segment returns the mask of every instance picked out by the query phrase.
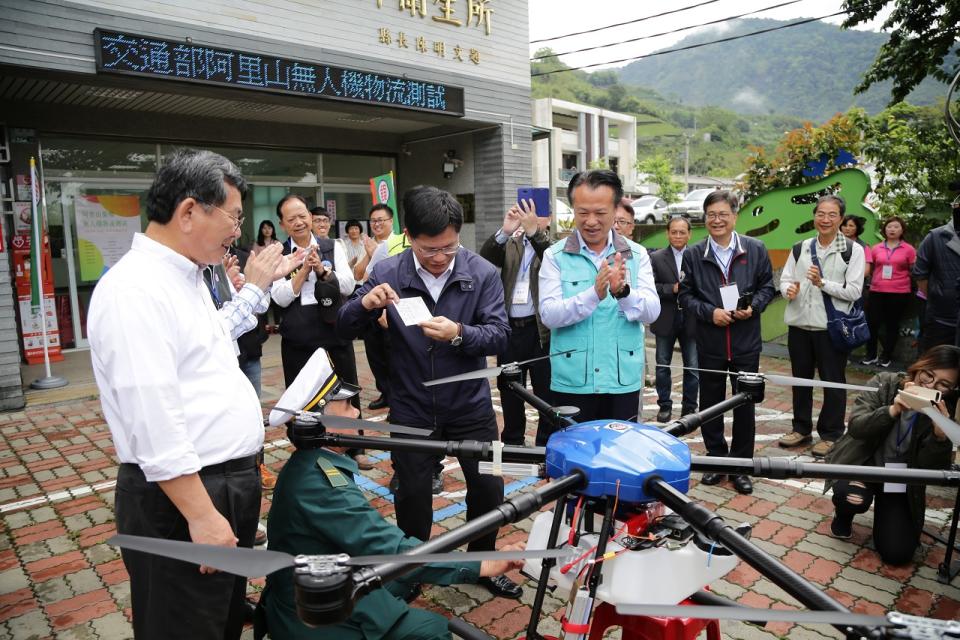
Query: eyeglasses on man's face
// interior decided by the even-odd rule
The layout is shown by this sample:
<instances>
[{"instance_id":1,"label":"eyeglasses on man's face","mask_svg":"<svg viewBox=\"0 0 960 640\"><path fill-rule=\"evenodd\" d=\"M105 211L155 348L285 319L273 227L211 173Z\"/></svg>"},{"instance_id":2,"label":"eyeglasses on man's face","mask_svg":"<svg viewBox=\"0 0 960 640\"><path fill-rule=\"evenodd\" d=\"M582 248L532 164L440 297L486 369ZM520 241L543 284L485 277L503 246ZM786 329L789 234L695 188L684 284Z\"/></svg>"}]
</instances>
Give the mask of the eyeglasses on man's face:
<instances>
[{"instance_id":1,"label":"eyeglasses on man's face","mask_svg":"<svg viewBox=\"0 0 960 640\"><path fill-rule=\"evenodd\" d=\"M455 255L458 251L460 247L459 241L454 245L437 248L426 248L422 247L417 243L415 241L414 245L420 255L425 258L431 258L441 254L448 256Z\"/></svg>"},{"instance_id":2,"label":"eyeglasses on man's face","mask_svg":"<svg viewBox=\"0 0 960 640\"><path fill-rule=\"evenodd\" d=\"M814 219L827 220L837 220L841 218L841 214L838 212L825 212L817 211L814 215Z\"/></svg>"},{"instance_id":3,"label":"eyeglasses on man's face","mask_svg":"<svg viewBox=\"0 0 960 640\"><path fill-rule=\"evenodd\" d=\"M631 220L618 218L614 220L614 226L627 226L635 223Z\"/></svg>"},{"instance_id":4,"label":"eyeglasses on man's face","mask_svg":"<svg viewBox=\"0 0 960 640\"><path fill-rule=\"evenodd\" d=\"M391 219L392 218L370 218L370 220L369 221L371 225L379 225L385 223L389 223Z\"/></svg>"},{"instance_id":5,"label":"eyeglasses on man's face","mask_svg":"<svg viewBox=\"0 0 960 640\"><path fill-rule=\"evenodd\" d=\"M218 206L212 204L206 203L200 203L207 207L210 207L216 209L224 214L234 222L234 231L238 230L242 225L245 219L241 212L238 212L234 215Z\"/></svg>"},{"instance_id":6,"label":"eyeglasses on man's face","mask_svg":"<svg viewBox=\"0 0 960 640\"><path fill-rule=\"evenodd\" d=\"M718 213L714 212L710 212L705 214L705 220L723 220L725 221L731 219L734 215L730 212L724 212Z\"/></svg>"}]
</instances>

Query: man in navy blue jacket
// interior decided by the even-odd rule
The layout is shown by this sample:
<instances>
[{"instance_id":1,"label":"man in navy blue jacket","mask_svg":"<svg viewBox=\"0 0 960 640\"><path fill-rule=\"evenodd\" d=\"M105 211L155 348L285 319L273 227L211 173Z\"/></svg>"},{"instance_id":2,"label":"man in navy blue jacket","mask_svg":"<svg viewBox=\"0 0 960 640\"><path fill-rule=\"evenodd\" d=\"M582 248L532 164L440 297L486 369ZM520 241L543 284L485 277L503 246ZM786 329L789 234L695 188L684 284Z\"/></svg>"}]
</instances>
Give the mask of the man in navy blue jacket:
<instances>
[{"instance_id":1,"label":"man in navy blue jacket","mask_svg":"<svg viewBox=\"0 0 960 640\"><path fill-rule=\"evenodd\" d=\"M487 357L505 350L509 331L502 284L496 269L480 256L460 246L459 232L463 222L462 207L452 195L434 187L420 186L405 192L403 199L405 231L412 248L378 263L365 283L338 313L337 334L348 339L362 335L383 309L387 310L391 349L389 353L391 422L433 430L435 439L497 441L498 429L491 401L489 380L482 378L424 388L422 382L485 368ZM425 540L431 536L433 454L394 451L392 457L399 484L395 501L398 526L408 535ZM494 509L504 499L502 478L478 473L478 461L464 458L459 461L467 484L467 520ZM393 302L412 297L420 297L433 317L416 325L406 326ZM480 580L496 596L519 598L522 590L504 576ZM497 536L496 531L470 544L470 550L492 550Z\"/></svg>"},{"instance_id":2,"label":"man in navy blue jacket","mask_svg":"<svg viewBox=\"0 0 960 640\"><path fill-rule=\"evenodd\" d=\"M774 297L771 262L766 247L758 240L735 233L739 204L737 197L728 191L714 191L704 201L705 222L710 237L686 249L681 260L684 277L679 286L680 305L695 317L698 364L704 370L730 371L732 393L737 393L736 372L757 372L762 345L760 315ZM755 417L753 404L746 404L733 411L732 443L729 447L724 436L724 423L720 416L705 423L700 427L709 456L754 457ZM726 375L702 371L700 377L700 410L710 407L725 399ZM752 482L747 475L736 475L730 477L735 489L742 494L752 494ZM712 485L723 481L724 474L709 473L703 476L702 484Z\"/></svg>"}]
</instances>

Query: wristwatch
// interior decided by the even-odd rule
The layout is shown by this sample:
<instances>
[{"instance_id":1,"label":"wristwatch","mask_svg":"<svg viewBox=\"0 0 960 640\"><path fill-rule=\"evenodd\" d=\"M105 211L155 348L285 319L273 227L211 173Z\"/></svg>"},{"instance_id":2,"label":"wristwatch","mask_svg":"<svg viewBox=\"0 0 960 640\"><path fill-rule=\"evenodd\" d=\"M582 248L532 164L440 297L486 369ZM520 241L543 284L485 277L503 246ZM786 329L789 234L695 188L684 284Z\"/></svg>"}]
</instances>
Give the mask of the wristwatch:
<instances>
[{"instance_id":1,"label":"wristwatch","mask_svg":"<svg viewBox=\"0 0 960 640\"><path fill-rule=\"evenodd\" d=\"M451 346L456 347L460 346L463 340L462 333L462 324L457 322L458 328L458 332L456 336L450 340Z\"/></svg>"},{"instance_id":2,"label":"wristwatch","mask_svg":"<svg viewBox=\"0 0 960 640\"><path fill-rule=\"evenodd\" d=\"M629 283L624 283L619 292L610 292L614 299L622 299L629 295L631 290Z\"/></svg>"}]
</instances>

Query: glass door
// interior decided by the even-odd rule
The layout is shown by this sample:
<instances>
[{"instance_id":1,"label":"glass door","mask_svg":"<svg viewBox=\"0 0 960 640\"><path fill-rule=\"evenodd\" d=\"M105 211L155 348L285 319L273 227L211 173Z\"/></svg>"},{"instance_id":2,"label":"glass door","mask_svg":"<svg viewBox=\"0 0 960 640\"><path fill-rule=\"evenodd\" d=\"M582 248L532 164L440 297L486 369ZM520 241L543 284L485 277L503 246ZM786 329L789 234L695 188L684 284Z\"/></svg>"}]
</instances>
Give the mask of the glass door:
<instances>
[{"instance_id":1,"label":"glass door","mask_svg":"<svg viewBox=\"0 0 960 640\"><path fill-rule=\"evenodd\" d=\"M87 311L93 290L100 277L129 250L134 234L146 227L145 200L150 181L132 180L115 180L105 181L89 179L78 181L47 181L48 221L52 254L56 306L63 348L83 348L88 346L86 326Z\"/></svg>"}]
</instances>

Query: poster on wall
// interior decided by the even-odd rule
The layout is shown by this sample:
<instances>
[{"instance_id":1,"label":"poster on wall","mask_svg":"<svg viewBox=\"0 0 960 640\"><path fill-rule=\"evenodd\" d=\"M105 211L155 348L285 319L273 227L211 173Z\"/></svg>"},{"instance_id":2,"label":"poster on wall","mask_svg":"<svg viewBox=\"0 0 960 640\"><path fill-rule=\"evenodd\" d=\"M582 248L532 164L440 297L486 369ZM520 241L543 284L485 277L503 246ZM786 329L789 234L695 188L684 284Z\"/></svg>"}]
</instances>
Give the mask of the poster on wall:
<instances>
[{"instance_id":1,"label":"poster on wall","mask_svg":"<svg viewBox=\"0 0 960 640\"><path fill-rule=\"evenodd\" d=\"M21 234L29 236L31 232L31 227L32 207L31 202L18 202L13 202L14 222L14 234Z\"/></svg>"},{"instance_id":2,"label":"poster on wall","mask_svg":"<svg viewBox=\"0 0 960 640\"><path fill-rule=\"evenodd\" d=\"M75 213L77 229L79 273L82 281L96 281L130 249L134 234L141 230L139 195L84 195L75 197Z\"/></svg>"}]
</instances>

